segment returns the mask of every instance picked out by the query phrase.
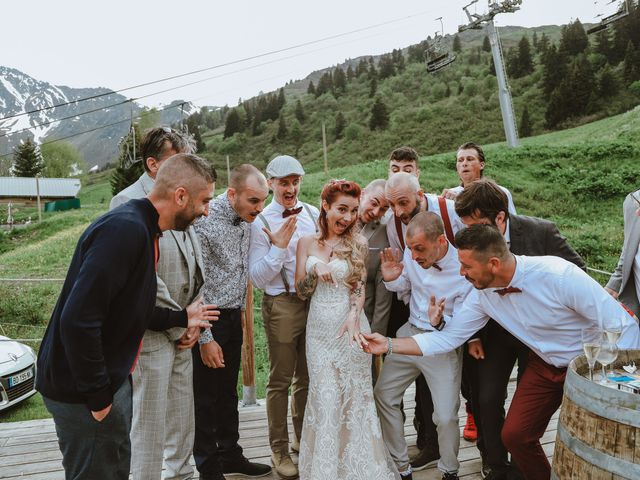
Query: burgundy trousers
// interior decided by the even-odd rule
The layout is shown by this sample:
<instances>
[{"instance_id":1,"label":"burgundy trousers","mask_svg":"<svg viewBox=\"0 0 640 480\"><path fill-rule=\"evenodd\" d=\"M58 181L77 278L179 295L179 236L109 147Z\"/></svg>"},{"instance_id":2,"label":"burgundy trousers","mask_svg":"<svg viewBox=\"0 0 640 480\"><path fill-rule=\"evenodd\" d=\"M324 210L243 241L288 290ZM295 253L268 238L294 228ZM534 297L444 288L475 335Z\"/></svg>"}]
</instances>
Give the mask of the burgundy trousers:
<instances>
[{"instance_id":1,"label":"burgundy trousers","mask_svg":"<svg viewBox=\"0 0 640 480\"><path fill-rule=\"evenodd\" d=\"M552 416L560 406L563 394L563 387L566 374L566 368L560 368L547 364L531 351L526 369L517 387L502 430L502 440L507 450L511 453L512 459L517 465L527 480L549 480L551 472L551 467L539 441L547 427Z\"/></svg>"}]
</instances>

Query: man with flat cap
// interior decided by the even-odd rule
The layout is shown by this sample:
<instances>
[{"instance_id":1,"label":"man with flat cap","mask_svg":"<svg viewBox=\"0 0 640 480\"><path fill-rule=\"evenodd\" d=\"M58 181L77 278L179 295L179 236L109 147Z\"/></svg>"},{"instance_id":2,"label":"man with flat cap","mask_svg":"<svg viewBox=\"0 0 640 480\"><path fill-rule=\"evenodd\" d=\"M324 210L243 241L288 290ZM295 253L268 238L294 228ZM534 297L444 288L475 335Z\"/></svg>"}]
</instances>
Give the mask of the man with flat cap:
<instances>
[{"instance_id":1,"label":"man with flat cap","mask_svg":"<svg viewBox=\"0 0 640 480\"><path fill-rule=\"evenodd\" d=\"M298 196L304 172L299 160L287 155L280 155L271 160L266 169L269 186L273 193L273 199L252 226L249 260L249 272L251 281L256 287L264 290L262 314L269 349L270 371L266 397L270 445L272 452L272 462L277 473L284 479L298 478L298 469L290 458L287 422L288 391L291 386L291 409L294 437L291 447L293 451L298 452L308 388L308 378L305 348L305 338L307 311L307 303L296 296L294 279L297 243L300 237L317 232L318 209L299 200Z\"/></svg>"}]
</instances>

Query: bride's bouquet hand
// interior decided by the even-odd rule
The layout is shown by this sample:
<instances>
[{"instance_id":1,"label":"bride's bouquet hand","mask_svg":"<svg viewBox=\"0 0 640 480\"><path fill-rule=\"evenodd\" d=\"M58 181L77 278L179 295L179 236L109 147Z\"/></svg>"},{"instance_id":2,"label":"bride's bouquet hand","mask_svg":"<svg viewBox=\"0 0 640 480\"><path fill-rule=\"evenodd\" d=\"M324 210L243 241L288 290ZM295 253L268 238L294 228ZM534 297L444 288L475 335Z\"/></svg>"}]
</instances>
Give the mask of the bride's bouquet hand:
<instances>
[{"instance_id":1,"label":"bride's bouquet hand","mask_svg":"<svg viewBox=\"0 0 640 480\"><path fill-rule=\"evenodd\" d=\"M329 265L323 262L319 261L315 266L315 271L319 279L324 282L333 284L335 287L336 283L333 274Z\"/></svg>"}]
</instances>

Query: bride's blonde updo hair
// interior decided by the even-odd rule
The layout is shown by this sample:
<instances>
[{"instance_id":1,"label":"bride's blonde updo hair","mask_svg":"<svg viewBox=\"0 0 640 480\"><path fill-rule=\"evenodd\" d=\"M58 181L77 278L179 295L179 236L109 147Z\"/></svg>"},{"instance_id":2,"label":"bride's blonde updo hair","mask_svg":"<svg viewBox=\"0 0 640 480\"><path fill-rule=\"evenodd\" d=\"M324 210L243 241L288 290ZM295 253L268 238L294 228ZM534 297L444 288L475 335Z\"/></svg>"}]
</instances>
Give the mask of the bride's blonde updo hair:
<instances>
[{"instance_id":1,"label":"bride's blonde updo hair","mask_svg":"<svg viewBox=\"0 0 640 480\"><path fill-rule=\"evenodd\" d=\"M343 244L333 250L334 257L343 259L347 261L349 268L349 272L344 282L352 288L356 287L366 269L365 263L368 252L366 244L357 241L357 235L360 229L356 227L357 223L357 216L353 222L340 236ZM348 196L360 200L361 188L357 183L344 180L332 180L323 187L321 194L321 200L325 201L329 207L342 195ZM319 236L319 243L324 245L328 234L327 212L321 207L318 221L320 233Z\"/></svg>"}]
</instances>

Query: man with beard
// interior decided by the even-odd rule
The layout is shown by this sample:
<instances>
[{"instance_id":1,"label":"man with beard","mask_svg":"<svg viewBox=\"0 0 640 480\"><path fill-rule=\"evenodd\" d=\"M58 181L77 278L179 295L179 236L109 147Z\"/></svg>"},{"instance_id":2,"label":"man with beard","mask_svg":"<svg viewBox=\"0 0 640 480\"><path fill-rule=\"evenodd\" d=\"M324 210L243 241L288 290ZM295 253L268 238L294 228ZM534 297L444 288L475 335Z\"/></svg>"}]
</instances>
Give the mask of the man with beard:
<instances>
[{"instance_id":1,"label":"man with beard","mask_svg":"<svg viewBox=\"0 0 640 480\"><path fill-rule=\"evenodd\" d=\"M147 330L144 336L137 367L132 374L133 412L131 432L133 480L156 480L161 477L164 461L166 478L185 479L193 477L193 469L189 463L193 448L194 428L192 356L190 349L197 340L200 331L187 331L182 328L173 328L160 332ZM157 269L158 285L156 305L174 310L182 310L197 297L203 282L201 254L198 239L193 227L166 232L159 240L160 256ZM168 127L157 127L147 132L141 142L141 152L145 171L136 182L113 197L110 204L110 210L134 198L144 198L153 188L158 170L165 160L176 153L193 153L195 145L191 138Z\"/></svg>"},{"instance_id":2,"label":"man with beard","mask_svg":"<svg viewBox=\"0 0 640 480\"><path fill-rule=\"evenodd\" d=\"M133 200L103 215L90 225L80 238L71 262L64 285L41 345L37 371L37 386L55 422L66 478L120 480L129 479L131 453L129 435L131 426L132 406L130 373L135 370L135 362L143 335L148 328L161 332L173 327L196 329L209 325L207 321L217 319L215 307L196 301L183 310L156 307L157 287L156 267L159 255L158 240L163 230L185 231L198 216L207 215L209 202L212 197L215 173L206 161L193 155L177 154L165 160L147 197ZM175 403L172 408L189 407Z\"/></svg>"},{"instance_id":3,"label":"man with beard","mask_svg":"<svg viewBox=\"0 0 640 480\"><path fill-rule=\"evenodd\" d=\"M458 415L461 372L461 357L456 350L443 355L427 358L402 355L389 355L374 390L374 394L385 441L392 457L403 479L412 478L412 467L409 462L400 405L405 390L419 375L423 375L430 390L434 408L433 418L437 428L439 451L438 467L443 473L442 480L457 480L459 465L457 457L460 441L458 423ZM411 290L409 321L398 330L397 337L408 337L425 332L433 332L443 328L446 322L429 323L425 310L431 296L447 296L446 312L448 316L453 316L460 307L472 287L459 276L460 266L455 248L446 239L442 219L433 212L420 212L413 217L407 229L406 236L407 247L403 252L389 248L381 253L381 271L387 288L392 291Z\"/></svg>"},{"instance_id":4,"label":"man with beard","mask_svg":"<svg viewBox=\"0 0 640 480\"><path fill-rule=\"evenodd\" d=\"M210 203L211 216L194 224L200 241L205 269L204 297L206 301L213 302L220 308L220 318L210 330L203 331L198 341L199 345L192 349L194 368L195 430L194 456L201 480L224 480L224 474L237 474L252 477L264 476L272 470L269 466L250 462L243 454L239 443L239 425L237 383L240 366L243 335L244 311L248 281L248 255L251 225L262 211L269 192L265 178L259 170L247 163L232 169L228 190Z\"/></svg>"},{"instance_id":5,"label":"man with beard","mask_svg":"<svg viewBox=\"0 0 640 480\"><path fill-rule=\"evenodd\" d=\"M442 218L445 231L448 241L452 244L455 233L464 227L455 212L453 201L431 194L425 194L419 184L417 177L420 171L416 169L410 173L403 171L390 176L385 189L385 196L395 216L387 222L387 234L391 248L405 251L405 236L407 225L416 214L423 211L431 211ZM418 433L416 443L419 449L419 453L411 462L413 469L417 471L436 464L440 457L439 453L438 436L433 418L433 404L430 392L423 376L419 376L416 382L416 415L414 419L414 425ZM394 336L397 329L409 319L409 312L406 306L409 302L411 291L397 293L399 300L393 303L390 323L393 327L388 330L388 336ZM465 392L465 398L471 396Z\"/></svg>"},{"instance_id":6,"label":"man with beard","mask_svg":"<svg viewBox=\"0 0 640 480\"><path fill-rule=\"evenodd\" d=\"M280 155L270 161L266 169L269 187L273 192L273 200L264 210L258 221L252 225L251 244L249 259L250 279L255 286L264 290L262 305L262 315L269 351L270 368L266 399L272 463L279 476L286 479L297 478L299 470L290 457L287 416L289 388L291 388L291 414L294 436L290 449L298 453L309 383L306 359L305 338L308 303L297 296L295 290L296 249L298 240L302 237L317 232L318 209L298 199L304 169L298 160L288 155Z\"/></svg>"},{"instance_id":7,"label":"man with beard","mask_svg":"<svg viewBox=\"0 0 640 480\"><path fill-rule=\"evenodd\" d=\"M478 445L483 461L481 475L492 480L518 478L517 469L509 464L507 451L500 437L505 417L504 405L510 376L517 359L519 380L523 376L529 355L529 349L496 321L490 320L477 336L481 340L469 344L469 353L475 360L476 374L472 388L474 406L478 428ZM560 233L553 222L538 218L512 214L508 210L508 198L501 187L489 180L480 180L470 184L458 196L454 205L464 225L487 224L496 226L504 237L510 251L517 255L539 256L550 255L560 257L584 269L584 261Z\"/></svg>"},{"instance_id":8,"label":"man with beard","mask_svg":"<svg viewBox=\"0 0 640 480\"><path fill-rule=\"evenodd\" d=\"M634 318L593 279L574 264L555 256L522 256L511 253L501 232L493 225L478 224L469 227L456 234L460 272L475 288L467 297L462 307L449 319L442 331L417 334L411 337L390 339L377 334L364 334L366 350L374 354L394 354L434 356L455 350L492 318L530 349L528 364L516 389L502 432L502 440L527 480L549 480L552 469L540 442L552 416L561 404L567 366L572 359L583 353L581 330L591 327L602 328L602 318L621 318L622 332L617 345L622 349L637 349L640 345L640 332ZM429 323L436 325L443 321L447 297L438 299L432 296L428 308Z\"/></svg>"}]
</instances>

